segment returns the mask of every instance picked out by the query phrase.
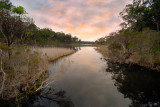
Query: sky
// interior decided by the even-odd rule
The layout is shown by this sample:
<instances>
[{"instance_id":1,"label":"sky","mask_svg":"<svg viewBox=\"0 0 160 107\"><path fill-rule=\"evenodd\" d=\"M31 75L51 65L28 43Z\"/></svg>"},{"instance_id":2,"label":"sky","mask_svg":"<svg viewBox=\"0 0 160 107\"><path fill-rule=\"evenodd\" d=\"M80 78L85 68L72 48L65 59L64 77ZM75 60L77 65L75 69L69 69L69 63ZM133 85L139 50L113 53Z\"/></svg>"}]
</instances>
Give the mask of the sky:
<instances>
[{"instance_id":1,"label":"sky","mask_svg":"<svg viewBox=\"0 0 160 107\"><path fill-rule=\"evenodd\" d=\"M50 28L54 31L58 32L62 31L63 32L73 34L71 35L76 36L82 40L87 41L94 41L99 38L107 35L112 32L117 30L121 28L120 27L119 24L123 21L119 15L120 12L124 9L126 5L132 2L132 0L9 0L14 4L12 5L18 6L20 5L24 7L28 14L28 16L34 19L36 25L41 28Z\"/></svg>"}]
</instances>

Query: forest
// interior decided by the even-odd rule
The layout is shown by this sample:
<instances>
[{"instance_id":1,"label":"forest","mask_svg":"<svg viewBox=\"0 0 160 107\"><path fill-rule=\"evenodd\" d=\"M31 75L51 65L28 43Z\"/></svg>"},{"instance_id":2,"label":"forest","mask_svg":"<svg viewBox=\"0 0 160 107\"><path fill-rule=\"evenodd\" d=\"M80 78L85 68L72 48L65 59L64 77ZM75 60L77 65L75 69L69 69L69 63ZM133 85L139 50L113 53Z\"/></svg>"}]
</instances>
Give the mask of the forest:
<instances>
[{"instance_id":1,"label":"forest","mask_svg":"<svg viewBox=\"0 0 160 107\"><path fill-rule=\"evenodd\" d=\"M44 28L40 29L39 27L34 24L34 20L26 15L28 14L25 9L25 8L21 6L17 6L17 7L13 5L12 4L10 1L6 0L2 0L0 3L0 38L1 44L5 45L9 47L15 45L23 44L34 45L45 45L63 43L71 43L80 42L81 40L74 36L74 37L70 34L66 34L62 32L56 32L49 28Z\"/></svg>"},{"instance_id":2,"label":"forest","mask_svg":"<svg viewBox=\"0 0 160 107\"><path fill-rule=\"evenodd\" d=\"M126 5L125 10L124 8L122 12L120 12L120 16L122 17L123 21L120 25L121 29L117 31L113 32L106 36L97 40L96 43L104 45L108 47L103 47L102 51L106 50L105 54L112 60L116 62L132 64L138 64L138 65L147 67L152 69L159 70L160 70L160 19L160 11L159 7L160 3L160 0L133 0L133 3L131 4Z\"/></svg>"}]
</instances>

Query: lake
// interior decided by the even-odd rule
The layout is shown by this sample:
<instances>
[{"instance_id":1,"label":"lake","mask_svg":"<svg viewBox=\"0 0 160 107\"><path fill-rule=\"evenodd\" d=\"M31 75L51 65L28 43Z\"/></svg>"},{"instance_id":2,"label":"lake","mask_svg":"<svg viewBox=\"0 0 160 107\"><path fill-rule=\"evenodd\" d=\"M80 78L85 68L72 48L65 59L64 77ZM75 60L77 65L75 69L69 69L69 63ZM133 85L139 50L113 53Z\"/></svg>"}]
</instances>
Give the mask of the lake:
<instances>
[{"instance_id":1,"label":"lake","mask_svg":"<svg viewBox=\"0 0 160 107\"><path fill-rule=\"evenodd\" d=\"M130 107L149 107L147 106L154 107L160 107L160 73L148 70L144 68L136 66L129 67L128 65L121 65L104 60L101 54L95 50L95 47L81 47L77 52L71 55L64 58L60 59L55 62L50 64L49 66L48 79L51 84L47 87L41 91L41 95L33 96L29 102L29 106L40 107Z\"/></svg>"}]
</instances>

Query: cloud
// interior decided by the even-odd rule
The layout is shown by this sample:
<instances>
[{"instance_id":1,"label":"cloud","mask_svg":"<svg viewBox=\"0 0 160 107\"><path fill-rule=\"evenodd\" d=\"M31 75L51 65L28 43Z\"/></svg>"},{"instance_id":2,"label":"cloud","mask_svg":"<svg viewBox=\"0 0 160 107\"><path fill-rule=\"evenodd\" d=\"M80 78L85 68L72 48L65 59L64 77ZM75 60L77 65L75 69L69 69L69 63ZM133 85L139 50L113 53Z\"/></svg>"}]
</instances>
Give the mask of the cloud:
<instances>
[{"instance_id":1,"label":"cloud","mask_svg":"<svg viewBox=\"0 0 160 107\"><path fill-rule=\"evenodd\" d=\"M96 7L103 7L109 4L109 2L105 0L86 0L84 3L85 5L90 6L95 8Z\"/></svg>"},{"instance_id":2,"label":"cloud","mask_svg":"<svg viewBox=\"0 0 160 107\"><path fill-rule=\"evenodd\" d=\"M12 3L16 5L21 5L25 7L30 16L34 19L36 24L41 28L45 27L49 27L56 31L63 31L67 33L70 33L79 37L83 40L95 40L98 38L118 29L119 29L119 24L121 21L120 17L117 16L119 16L119 12L122 11L126 4L132 1L133 0L33 0L11 0Z\"/></svg>"}]
</instances>

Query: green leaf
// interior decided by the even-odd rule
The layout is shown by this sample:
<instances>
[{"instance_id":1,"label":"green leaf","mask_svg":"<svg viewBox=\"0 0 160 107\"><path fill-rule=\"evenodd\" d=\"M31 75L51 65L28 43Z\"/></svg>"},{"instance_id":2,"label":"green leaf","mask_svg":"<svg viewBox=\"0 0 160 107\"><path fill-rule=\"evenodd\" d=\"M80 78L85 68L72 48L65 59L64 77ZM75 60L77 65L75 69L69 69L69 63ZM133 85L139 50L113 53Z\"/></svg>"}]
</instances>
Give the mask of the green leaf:
<instances>
[{"instance_id":1,"label":"green leaf","mask_svg":"<svg viewBox=\"0 0 160 107\"><path fill-rule=\"evenodd\" d=\"M18 7L14 7L12 10L12 12L19 14L25 14L26 12L24 8L25 7L19 6Z\"/></svg>"}]
</instances>

